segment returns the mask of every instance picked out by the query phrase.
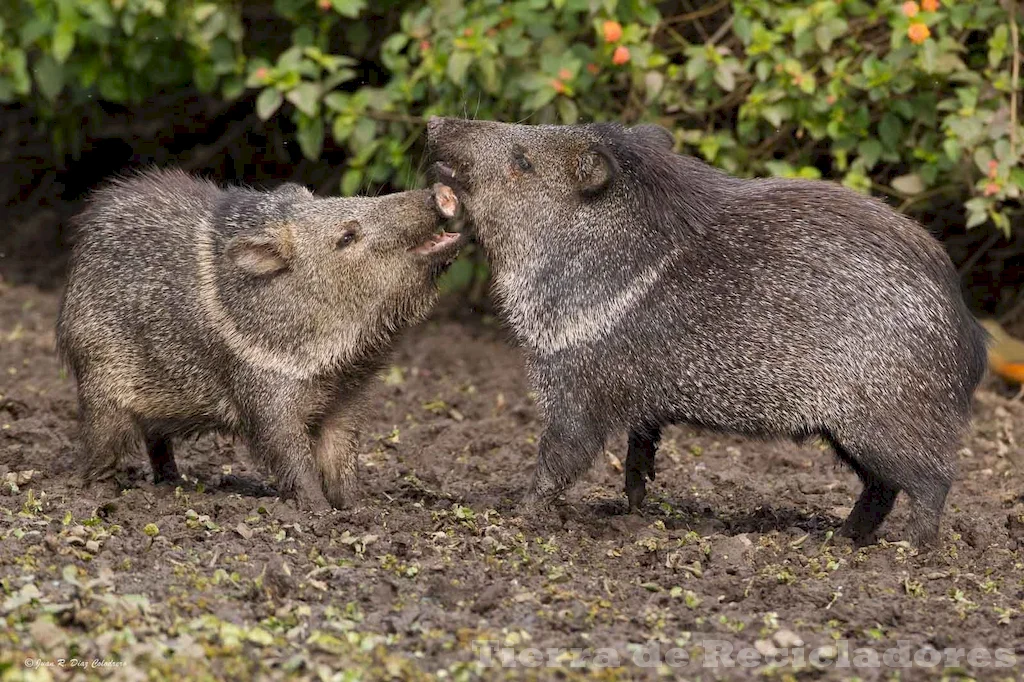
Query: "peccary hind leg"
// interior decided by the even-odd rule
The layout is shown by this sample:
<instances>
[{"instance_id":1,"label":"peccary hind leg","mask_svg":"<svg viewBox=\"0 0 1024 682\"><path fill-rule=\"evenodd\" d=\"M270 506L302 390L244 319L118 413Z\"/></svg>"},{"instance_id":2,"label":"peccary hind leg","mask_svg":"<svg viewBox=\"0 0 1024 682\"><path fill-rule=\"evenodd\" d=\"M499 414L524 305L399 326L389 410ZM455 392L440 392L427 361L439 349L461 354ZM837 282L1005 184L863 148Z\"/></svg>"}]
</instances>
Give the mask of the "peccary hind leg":
<instances>
[{"instance_id":1,"label":"peccary hind leg","mask_svg":"<svg viewBox=\"0 0 1024 682\"><path fill-rule=\"evenodd\" d=\"M646 495L646 484L645 479L655 480L655 462L657 447L661 437L660 427L655 427L636 428L629 433L627 457L625 464L625 489L630 513L640 509Z\"/></svg>"},{"instance_id":2,"label":"peccary hind leg","mask_svg":"<svg viewBox=\"0 0 1024 682\"><path fill-rule=\"evenodd\" d=\"M180 477L173 454L173 448L170 438L149 434L146 438L146 445L154 477L154 484L178 482Z\"/></svg>"},{"instance_id":3,"label":"peccary hind leg","mask_svg":"<svg viewBox=\"0 0 1024 682\"><path fill-rule=\"evenodd\" d=\"M857 545L866 545L875 541L877 530L893 508L900 489L907 494L911 502L911 516L908 526L907 539L922 549L934 543L938 537L940 518L953 475L946 471L941 460L925 454L914 453L882 459L869 450L853 450L832 442L839 457L851 466L862 481L864 488L853 509L839 533L853 539Z\"/></svg>"},{"instance_id":4,"label":"peccary hind leg","mask_svg":"<svg viewBox=\"0 0 1024 682\"><path fill-rule=\"evenodd\" d=\"M840 529L839 534L852 539L857 546L869 545L875 542L877 531L894 506L900 488L889 482L882 476L874 472L864 460L868 459L844 447L833 440L832 445L837 455L856 472L863 485L863 489L853 509Z\"/></svg>"},{"instance_id":5,"label":"peccary hind leg","mask_svg":"<svg viewBox=\"0 0 1024 682\"><path fill-rule=\"evenodd\" d=\"M528 510L542 508L553 502L561 493L572 485L589 469L602 446L602 438L599 431L588 417L563 413L549 424L541 437L538 460L531 484L522 504L523 508Z\"/></svg>"}]
</instances>

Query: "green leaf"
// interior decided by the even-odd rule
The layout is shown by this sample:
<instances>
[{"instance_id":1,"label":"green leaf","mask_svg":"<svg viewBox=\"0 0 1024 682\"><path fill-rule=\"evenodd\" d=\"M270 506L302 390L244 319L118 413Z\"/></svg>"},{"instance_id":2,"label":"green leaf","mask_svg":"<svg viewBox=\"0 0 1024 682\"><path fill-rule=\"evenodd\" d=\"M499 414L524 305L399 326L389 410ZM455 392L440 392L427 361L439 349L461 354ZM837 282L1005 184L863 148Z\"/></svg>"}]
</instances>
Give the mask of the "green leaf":
<instances>
[{"instance_id":1,"label":"green leaf","mask_svg":"<svg viewBox=\"0 0 1024 682\"><path fill-rule=\"evenodd\" d=\"M73 25L66 22L61 22L56 29L53 41L53 55L56 60L61 63L65 62L68 57L71 53L75 44L75 30Z\"/></svg>"},{"instance_id":2,"label":"green leaf","mask_svg":"<svg viewBox=\"0 0 1024 682\"><path fill-rule=\"evenodd\" d=\"M557 94L553 88L549 87L545 87L533 93L522 102L521 106L523 111L527 113L532 113L542 108L554 100Z\"/></svg>"},{"instance_id":3,"label":"green leaf","mask_svg":"<svg viewBox=\"0 0 1024 682\"><path fill-rule=\"evenodd\" d=\"M576 103L571 99L567 97L559 97L556 104L561 122L567 125L576 124L578 117L578 109Z\"/></svg>"},{"instance_id":4,"label":"green leaf","mask_svg":"<svg viewBox=\"0 0 1024 682\"><path fill-rule=\"evenodd\" d=\"M202 63L195 66L193 80L198 90L204 94L212 91L216 84L217 80L217 76L210 64L206 63Z\"/></svg>"},{"instance_id":5,"label":"green leaf","mask_svg":"<svg viewBox=\"0 0 1024 682\"><path fill-rule=\"evenodd\" d=\"M341 183L341 191L344 196L354 196L359 190L362 183L363 174L361 169L353 168L349 168L343 176Z\"/></svg>"},{"instance_id":6,"label":"green leaf","mask_svg":"<svg viewBox=\"0 0 1024 682\"><path fill-rule=\"evenodd\" d=\"M878 131L884 145L889 149L897 149L901 147L903 143L903 124L897 116L891 113L886 113L881 120L878 127Z\"/></svg>"},{"instance_id":7,"label":"green leaf","mask_svg":"<svg viewBox=\"0 0 1024 682\"><path fill-rule=\"evenodd\" d=\"M367 117L363 117L358 120L349 139L349 144L354 151L358 152L368 147L377 136L377 122L372 119Z\"/></svg>"},{"instance_id":8,"label":"green leaf","mask_svg":"<svg viewBox=\"0 0 1024 682\"><path fill-rule=\"evenodd\" d=\"M102 98L108 101L118 103L127 102L129 95L129 90L121 73L111 70L103 72L100 76L98 82L99 91Z\"/></svg>"},{"instance_id":9,"label":"green leaf","mask_svg":"<svg viewBox=\"0 0 1024 682\"><path fill-rule=\"evenodd\" d=\"M290 91L286 97L298 110L307 116L314 117L318 114L321 90L318 84L307 82L302 82Z\"/></svg>"},{"instance_id":10,"label":"green leaf","mask_svg":"<svg viewBox=\"0 0 1024 682\"><path fill-rule=\"evenodd\" d=\"M465 84L466 73L473 60L473 54L463 51L458 51L450 56L447 67L447 75L452 82L461 87Z\"/></svg>"},{"instance_id":11,"label":"green leaf","mask_svg":"<svg viewBox=\"0 0 1024 682\"><path fill-rule=\"evenodd\" d=\"M319 159L322 149L324 137L324 126L322 117L317 116L310 118L299 114L297 124L296 138L305 157L312 161Z\"/></svg>"},{"instance_id":12,"label":"green leaf","mask_svg":"<svg viewBox=\"0 0 1024 682\"><path fill-rule=\"evenodd\" d=\"M722 63L716 68L715 75L715 81L721 88L727 92L731 92L735 87L735 75L730 65L726 63Z\"/></svg>"},{"instance_id":13,"label":"green leaf","mask_svg":"<svg viewBox=\"0 0 1024 682\"><path fill-rule=\"evenodd\" d=\"M891 182L892 187L903 194L912 196L920 193L925 190L924 182L918 174L911 173L896 177Z\"/></svg>"},{"instance_id":14,"label":"green leaf","mask_svg":"<svg viewBox=\"0 0 1024 682\"><path fill-rule=\"evenodd\" d=\"M784 121L790 118L792 113L789 105L783 103L765 107L761 112L762 116L777 129L781 128Z\"/></svg>"},{"instance_id":15,"label":"green leaf","mask_svg":"<svg viewBox=\"0 0 1024 682\"><path fill-rule=\"evenodd\" d=\"M261 120L265 121L271 118L283 103L283 96L281 92L274 87L269 87L263 89L256 101L256 113Z\"/></svg>"},{"instance_id":16,"label":"green leaf","mask_svg":"<svg viewBox=\"0 0 1024 682\"><path fill-rule=\"evenodd\" d=\"M983 175L987 175L989 171L988 168L989 162L994 159L991 152L987 147L980 147L973 153L973 159L978 169Z\"/></svg>"},{"instance_id":17,"label":"green leaf","mask_svg":"<svg viewBox=\"0 0 1024 682\"><path fill-rule=\"evenodd\" d=\"M654 102L663 89L665 80L664 76L660 71L654 70L649 72L644 76L645 96L646 103L650 104Z\"/></svg>"},{"instance_id":18,"label":"green leaf","mask_svg":"<svg viewBox=\"0 0 1024 682\"><path fill-rule=\"evenodd\" d=\"M987 222L989 217L988 210L988 201L980 197L977 197L967 201L964 205L967 210L968 215L965 226L969 229L978 226Z\"/></svg>"},{"instance_id":19,"label":"green leaf","mask_svg":"<svg viewBox=\"0 0 1024 682\"><path fill-rule=\"evenodd\" d=\"M332 0L333 9L342 15L351 18L356 18L366 6L365 0Z\"/></svg>"},{"instance_id":20,"label":"green leaf","mask_svg":"<svg viewBox=\"0 0 1024 682\"><path fill-rule=\"evenodd\" d=\"M687 61L686 66L685 73L687 81L695 81L703 73L707 70L708 65L706 52L703 50L699 50Z\"/></svg>"},{"instance_id":21,"label":"green leaf","mask_svg":"<svg viewBox=\"0 0 1024 682\"><path fill-rule=\"evenodd\" d=\"M45 98L51 101L55 101L63 89L65 76L64 67L49 55L43 55L35 66L35 77L38 88Z\"/></svg>"},{"instance_id":22,"label":"green leaf","mask_svg":"<svg viewBox=\"0 0 1024 682\"><path fill-rule=\"evenodd\" d=\"M1009 172L1010 180L1020 188L1024 190L1024 168L1014 168Z\"/></svg>"},{"instance_id":23,"label":"green leaf","mask_svg":"<svg viewBox=\"0 0 1024 682\"><path fill-rule=\"evenodd\" d=\"M882 144L876 139L870 138L859 143L857 149L859 157L863 160L865 170L870 170L877 164L883 152Z\"/></svg>"}]
</instances>

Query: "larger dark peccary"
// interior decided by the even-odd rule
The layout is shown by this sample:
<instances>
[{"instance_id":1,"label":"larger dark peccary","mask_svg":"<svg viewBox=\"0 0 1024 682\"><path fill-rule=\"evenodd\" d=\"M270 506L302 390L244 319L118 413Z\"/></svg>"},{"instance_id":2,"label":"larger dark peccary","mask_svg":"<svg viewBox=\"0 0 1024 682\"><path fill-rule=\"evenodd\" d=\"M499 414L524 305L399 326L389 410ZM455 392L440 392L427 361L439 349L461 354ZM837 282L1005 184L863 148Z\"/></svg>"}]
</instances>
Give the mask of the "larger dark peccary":
<instances>
[{"instance_id":1,"label":"larger dark peccary","mask_svg":"<svg viewBox=\"0 0 1024 682\"><path fill-rule=\"evenodd\" d=\"M940 244L921 227L879 202L829 182L777 179L741 180L726 175L693 158L673 153L672 135L660 126L533 126L433 118L428 127L429 146L439 178L453 186L492 265L494 289L507 321L526 350L528 368L547 424L527 501L529 507L549 503L588 469L611 431L629 430L625 488L632 509L641 505L647 477L654 479L654 458L662 427L675 422L757 437L823 437L859 476L865 488L841 531L861 543L870 542L902 489L911 499L910 537L922 545L935 540L945 499L955 475L958 443L970 421L973 392L984 372L986 336L963 303L955 270Z\"/></svg>"},{"instance_id":2,"label":"larger dark peccary","mask_svg":"<svg viewBox=\"0 0 1024 682\"><path fill-rule=\"evenodd\" d=\"M316 198L303 187L289 183L272 192L220 187L176 171L152 171L115 182L96 193L81 217L58 324L58 347L77 378L86 477L90 480L110 479L144 439L156 482L178 480L171 438L210 430L242 436L255 460L275 474L282 494L313 510L341 506L351 499L356 477L357 436L365 394L396 333L424 317L436 300L435 277L457 251L457 234L437 233L441 220L433 193L427 190L370 198Z\"/></svg>"}]
</instances>

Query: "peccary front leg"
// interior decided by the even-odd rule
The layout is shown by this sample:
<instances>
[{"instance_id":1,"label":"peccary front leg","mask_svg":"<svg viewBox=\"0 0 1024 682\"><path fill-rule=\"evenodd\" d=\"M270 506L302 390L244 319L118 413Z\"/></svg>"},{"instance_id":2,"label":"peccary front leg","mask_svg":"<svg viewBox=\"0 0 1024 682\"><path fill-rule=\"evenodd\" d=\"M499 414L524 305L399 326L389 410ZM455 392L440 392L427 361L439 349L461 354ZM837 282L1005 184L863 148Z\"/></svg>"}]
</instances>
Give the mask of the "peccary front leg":
<instances>
[{"instance_id":1,"label":"peccary front leg","mask_svg":"<svg viewBox=\"0 0 1024 682\"><path fill-rule=\"evenodd\" d=\"M311 511L325 511L331 508L323 492L313 461L312 445L304 423L292 414L262 414L254 423L249 440L250 453L257 461L274 474L281 489L282 497L294 497L301 508Z\"/></svg>"},{"instance_id":2,"label":"peccary front leg","mask_svg":"<svg viewBox=\"0 0 1024 682\"><path fill-rule=\"evenodd\" d=\"M341 404L326 415L319 426L313 447L313 457L320 479L323 492L331 505L335 508L341 509L351 502L356 493L358 462L358 416L354 411L354 406L349 402Z\"/></svg>"},{"instance_id":3,"label":"peccary front leg","mask_svg":"<svg viewBox=\"0 0 1024 682\"><path fill-rule=\"evenodd\" d=\"M577 481L590 467L603 446L603 437L590 416L564 413L549 424L541 437L538 461L530 487L522 502L525 509L537 509L549 505L564 491Z\"/></svg>"},{"instance_id":4,"label":"peccary front leg","mask_svg":"<svg viewBox=\"0 0 1024 682\"><path fill-rule=\"evenodd\" d=\"M81 433L84 446L83 476L86 482L97 482L116 478L122 462L137 452L139 441L139 432L137 424L128 412L105 400L82 396Z\"/></svg>"},{"instance_id":5,"label":"peccary front leg","mask_svg":"<svg viewBox=\"0 0 1024 682\"><path fill-rule=\"evenodd\" d=\"M646 495L646 484L645 479L655 480L655 461L657 449L661 436L660 426L636 428L630 432L628 440L628 450L625 465L625 488L630 512L640 509Z\"/></svg>"},{"instance_id":6,"label":"peccary front leg","mask_svg":"<svg viewBox=\"0 0 1024 682\"><path fill-rule=\"evenodd\" d=\"M175 462L171 440L166 437L148 434L146 438L146 446L153 472L155 484L166 483L174 483L180 480L180 475Z\"/></svg>"}]
</instances>

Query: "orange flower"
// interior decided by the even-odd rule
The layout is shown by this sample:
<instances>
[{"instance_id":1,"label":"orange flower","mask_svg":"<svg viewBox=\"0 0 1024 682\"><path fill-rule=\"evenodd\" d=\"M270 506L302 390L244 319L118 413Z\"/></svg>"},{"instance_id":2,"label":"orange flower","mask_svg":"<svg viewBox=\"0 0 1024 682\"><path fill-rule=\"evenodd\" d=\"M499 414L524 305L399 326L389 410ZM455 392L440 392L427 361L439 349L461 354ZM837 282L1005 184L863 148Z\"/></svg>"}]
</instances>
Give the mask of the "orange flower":
<instances>
[{"instance_id":1,"label":"orange flower","mask_svg":"<svg viewBox=\"0 0 1024 682\"><path fill-rule=\"evenodd\" d=\"M557 93L562 94L566 92L566 87L562 81L558 79L552 79L551 84L553 88Z\"/></svg>"},{"instance_id":2,"label":"orange flower","mask_svg":"<svg viewBox=\"0 0 1024 682\"><path fill-rule=\"evenodd\" d=\"M422 40L419 45L421 52L425 52L429 51L431 47L431 43L426 40Z\"/></svg>"},{"instance_id":3,"label":"orange flower","mask_svg":"<svg viewBox=\"0 0 1024 682\"><path fill-rule=\"evenodd\" d=\"M318 5L321 10L326 11L332 9L333 5L332 0L319 0Z\"/></svg>"},{"instance_id":4,"label":"orange flower","mask_svg":"<svg viewBox=\"0 0 1024 682\"><path fill-rule=\"evenodd\" d=\"M610 20L604 22L602 28L604 40L607 42L612 43L616 42L621 39L623 31L621 24L616 21Z\"/></svg>"},{"instance_id":5,"label":"orange flower","mask_svg":"<svg viewBox=\"0 0 1024 682\"><path fill-rule=\"evenodd\" d=\"M992 179L996 178L998 174L999 162L993 159L988 162L988 177Z\"/></svg>"},{"instance_id":6,"label":"orange flower","mask_svg":"<svg viewBox=\"0 0 1024 682\"><path fill-rule=\"evenodd\" d=\"M997 194L1000 190L1000 185L995 182L990 182L985 185L984 191L984 196L991 196Z\"/></svg>"},{"instance_id":7,"label":"orange flower","mask_svg":"<svg viewBox=\"0 0 1024 682\"><path fill-rule=\"evenodd\" d=\"M463 36L468 38L473 36L474 34L474 29L472 28L465 28L463 31Z\"/></svg>"},{"instance_id":8,"label":"orange flower","mask_svg":"<svg viewBox=\"0 0 1024 682\"><path fill-rule=\"evenodd\" d=\"M921 44L931 35L928 27L923 23L911 23L907 31L907 35L912 42L916 44Z\"/></svg>"},{"instance_id":9,"label":"orange flower","mask_svg":"<svg viewBox=\"0 0 1024 682\"><path fill-rule=\"evenodd\" d=\"M566 81L572 79L572 72L569 70L564 68L559 71L558 76L559 80Z\"/></svg>"},{"instance_id":10,"label":"orange flower","mask_svg":"<svg viewBox=\"0 0 1024 682\"><path fill-rule=\"evenodd\" d=\"M265 81L269 75L269 70L265 67L260 67L255 71L254 75L260 80Z\"/></svg>"},{"instance_id":11,"label":"orange flower","mask_svg":"<svg viewBox=\"0 0 1024 682\"><path fill-rule=\"evenodd\" d=\"M913 0L908 0L903 3L901 8L903 13L906 17L911 18L917 15L919 11L919 7L917 3Z\"/></svg>"},{"instance_id":12,"label":"orange flower","mask_svg":"<svg viewBox=\"0 0 1024 682\"><path fill-rule=\"evenodd\" d=\"M612 59L613 64L618 65L624 65L630 61L630 52L628 48L624 46L618 46L613 54Z\"/></svg>"},{"instance_id":13,"label":"orange flower","mask_svg":"<svg viewBox=\"0 0 1024 682\"><path fill-rule=\"evenodd\" d=\"M588 63L586 66L587 71L593 75L597 75L600 71L600 68L596 64L592 63Z\"/></svg>"},{"instance_id":14,"label":"orange flower","mask_svg":"<svg viewBox=\"0 0 1024 682\"><path fill-rule=\"evenodd\" d=\"M940 5L939 0L922 0L921 5L924 10L929 12L933 12L937 11Z\"/></svg>"}]
</instances>

